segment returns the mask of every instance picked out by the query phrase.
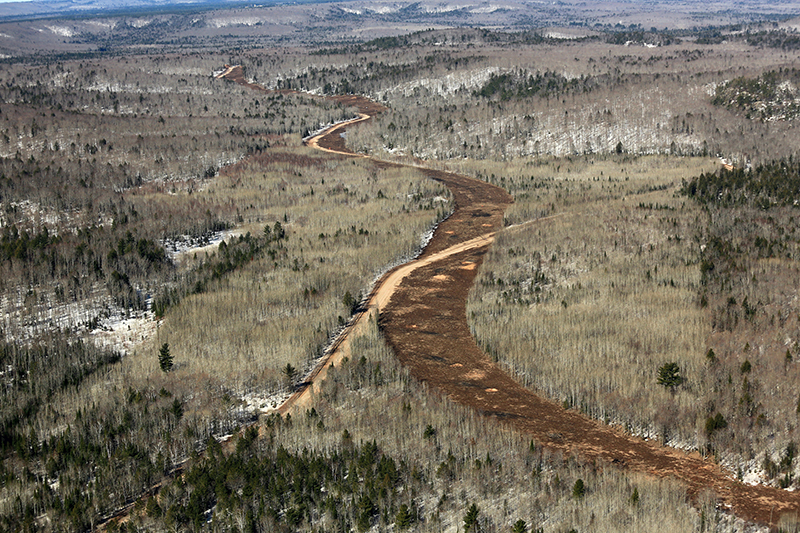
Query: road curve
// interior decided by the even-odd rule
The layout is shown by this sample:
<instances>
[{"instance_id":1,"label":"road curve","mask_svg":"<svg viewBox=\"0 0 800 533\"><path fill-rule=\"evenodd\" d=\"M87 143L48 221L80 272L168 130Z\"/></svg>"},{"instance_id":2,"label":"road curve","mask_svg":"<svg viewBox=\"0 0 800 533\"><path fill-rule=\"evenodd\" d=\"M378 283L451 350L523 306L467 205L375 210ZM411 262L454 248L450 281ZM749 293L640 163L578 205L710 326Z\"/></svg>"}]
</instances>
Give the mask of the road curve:
<instances>
[{"instance_id":1,"label":"road curve","mask_svg":"<svg viewBox=\"0 0 800 533\"><path fill-rule=\"evenodd\" d=\"M362 308L356 313L327 350L316 366L297 389L276 411L282 414L310 407L314 394L318 393L321 389L329 368L340 363L345 357L350 358L350 339L363 332L370 320L374 320L388 304L403 280L416 270L460 253L488 247L494 240L495 232L491 232L433 254L410 261L391 270L379 279Z\"/></svg>"},{"instance_id":2,"label":"road curve","mask_svg":"<svg viewBox=\"0 0 800 533\"><path fill-rule=\"evenodd\" d=\"M717 495L721 508L749 521L777 526L782 515L797 516L800 511L800 495L771 487L746 485L735 479L710 460L636 438L552 402L521 386L496 365L475 343L466 322L466 297L484 255L502 224L502 213L511 200L505 192L484 182L450 173L417 167L431 178L445 183L453 193L456 208L452 216L440 225L420 258L393 269L379 280L361 311L354 316L305 383L278 410L282 413L310 405L314 391L320 388L329 367L349 355L349 337L374 319L378 319L383 333L399 358L416 377L439 388L454 400L508 423L549 447L592 460L662 477L674 477L685 483L691 496L710 489ZM308 140L308 145L334 154L363 157L348 150L340 133L350 126L367 120L377 105L363 97L347 97L347 103L362 109L359 118L332 126ZM245 81L240 67L234 67L227 78L259 90L266 90ZM396 166L400 164L373 160L377 165Z\"/></svg>"},{"instance_id":3,"label":"road curve","mask_svg":"<svg viewBox=\"0 0 800 533\"><path fill-rule=\"evenodd\" d=\"M494 240L495 232L487 232L429 255L424 254L418 258L396 267L388 272L377 281L366 301L328 348L315 367L287 400L275 410L281 414L310 407L313 396L321 390L329 368L340 363L343 359L350 356L350 338L363 331L370 320L374 320L386 306L402 281L415 270L454 255L478 248L485 248ZM331 143L327 146L319 145L323 139L330 139L340 131L371 118L367 113L360 113L356 118L333 125L305 140L306 145L325 152L348 156L367 157L344 149L333 147L336 143ZM401 166L380 161L380 164L387 166ZM429 169L420 168L424 171Z\"/></svg>"}]
</instances>

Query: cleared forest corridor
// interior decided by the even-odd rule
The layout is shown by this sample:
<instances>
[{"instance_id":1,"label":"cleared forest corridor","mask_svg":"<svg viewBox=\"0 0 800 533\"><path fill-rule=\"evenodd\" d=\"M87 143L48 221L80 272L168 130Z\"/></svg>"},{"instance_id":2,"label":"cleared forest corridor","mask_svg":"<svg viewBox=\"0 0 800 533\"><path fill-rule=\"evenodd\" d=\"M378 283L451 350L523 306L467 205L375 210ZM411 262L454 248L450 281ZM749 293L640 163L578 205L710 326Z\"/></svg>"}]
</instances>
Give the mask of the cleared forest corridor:
<instances>
[{"instance_id":1,"label":"cleared forest corridor","mask_svg":"<svg viewBox=\"0 0 800 533\"><path fill-rule=\"evenodd\" d=\"M430 169L419 169L429 177L446 185L454 196L454 213L438 227L431 242L419 258L388 273L376 284L362 317L370 318L379 312L379 325L397 356L416 378L437 387L453 400L506 422L549 448L576 455L586 460L684 481L693 496L707 490L713 491L724 509L746 520L776 526L783 514L800 514L800 494L760 485L750 486L734 479L713 462L695 453L690 454L636 438L552 402L521 386L497 366L475 343L466 321L466 300L485 253L502 225L503 213L512 200L504 190L482 181L451 173ZM340 133L353 124L343 122L310 139L308 145L344 156L362 156L348 151ZM360 96L332 97L358 109L362 115L352 123L362 122L383 108L378 104ZM330 358L340 357L347 348L346 335L365 321L359 315L331 351ZM282 410L308 401L315 385L309 383L292 397ZM259 91L267 90L245 81L241 67L230 69L226 78ZM376 165L392 166L400 164L374 160ZM325 372L322 364L317 372Z\"/></svg>"}]
</instances>

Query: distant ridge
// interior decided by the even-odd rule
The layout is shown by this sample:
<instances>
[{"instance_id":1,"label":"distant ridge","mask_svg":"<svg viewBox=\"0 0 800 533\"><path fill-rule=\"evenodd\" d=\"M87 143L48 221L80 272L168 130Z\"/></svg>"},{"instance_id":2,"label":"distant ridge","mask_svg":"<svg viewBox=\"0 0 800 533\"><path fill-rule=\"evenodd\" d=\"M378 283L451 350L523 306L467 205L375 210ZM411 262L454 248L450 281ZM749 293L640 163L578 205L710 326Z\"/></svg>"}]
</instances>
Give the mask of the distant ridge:
<instances>
[{"instance_id":1,"label":"distant ridge","mask_svg":"<svg viewBox=\"0 0 800 533\"><path fill-rule=\"evenodd\" d=\"M0 21L25 20L58 17L78 17L111 16L194 11L221 8L260 6L268 6L287 3L281 0L260 0L256 2L245 2L241 0L51 0L31 0L15 2L0 2ZM299 0L291 3L314 3L309 0Z\"/></svg>"}]
</instances>

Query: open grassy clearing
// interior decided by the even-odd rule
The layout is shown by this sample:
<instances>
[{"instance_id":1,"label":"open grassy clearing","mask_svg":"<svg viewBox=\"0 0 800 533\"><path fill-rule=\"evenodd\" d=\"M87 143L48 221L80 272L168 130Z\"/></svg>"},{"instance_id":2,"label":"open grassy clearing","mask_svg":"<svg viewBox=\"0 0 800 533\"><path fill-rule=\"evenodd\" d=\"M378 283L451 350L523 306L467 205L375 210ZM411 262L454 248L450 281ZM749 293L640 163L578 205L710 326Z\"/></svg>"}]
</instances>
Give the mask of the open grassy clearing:
<instances>
[{"instance_id":1,"label":"open grassy clearing","mask_svg":"<svg viewBox=\"0 0 800 533\"><path fill-rule=\"evenodd\" d=\"M166 315L164 326L159 333L159 342L169 342L181 372L226 376L223 385L244 393L255 387L270 390L281 386L281 371L289 364L301 371L320 355L322 346L351 313L351 306L369 291L370 283L387 267L417 252L423 233L448 212L447 193L443 187L422 179L414 170L377 169L370 162L330 158L306 149L296 149L298 158L285 166L251 160L242 168L230 171L237 183L221 184L236 205L254 205L269 226L280 223L287 234L284 250L251 263L223 281L208 294L191 297ZM209 195L221 192L210 187ZM262 227L254 225L252 231L260 231Z\"/></svg>"},{"instance_id":2,"label":"open grassy clearing","mask_svg":"<svg viewBox=\"0 0 800 533\"><path fill-rule=\"evenodd\" d=\"M681 160L658 158L627 161L623 174L620 161L598 161L592 165L582 158L573 163L562 160L505 173L504 182L516 184L522 171L530 173L523 187L535 182L543 188L520 193L507 215L509 222L521 223L515 214L545 208L552 217L533 224L507 228L497 239L473 290L468 314L479 341L494 357L506 363L524 382L596 417L648 430L665 403L672 402L691 410L697 398L688 392L674 396L653 386L656 369L666 361L678 360L687 376L701 371L705 353L704 346L709 330L696 303L699 284L698 244L685 234L692 231L694 217L700 216L699 209L674 196L674 183L710 162L706 160ZM668 185L669 190L636 193ZM553 166L560 169L560 178L552 177ZM695 434L693 422L687 433Z\"/></svg>"},{"instance_id":3,"label":"open grassy clearing","mask_svg":"<svg viewBox=\"0 0 800 533\"><path fill-rule=\"evenodd\" d=\"M780 461L794 437L796 399L787 347L793 355L796 324L791 318L794 305L785 290L795 268L792 259L755 260L740 267L742 283L734 282L722 294L710 288L700 270L709 239L709 215L698 204L677 193L681 180L711 169L716 163L705 159L651 157L581 158L512 163L496 171L496 180L515 192L516 203L507 211L508 228L497 237L470 296L468 319L479 343L522 382L591 416L673 445L714 454L740 478L778 483L776 466L765 474L765 456L774 464ZM740 307L746 295L766 306L753 326L737 327L734 333L719 327L725 317L744 316ZM680 380L674 387L658 385L660 367L677 362ZM711 222L711 227L722 224L736 235L747 235L745 213L739 213L739 223ZM719 413L726 427L708 425ZM744 279L754 276L759 281L751 291ZM751 362L756 372L742 370L745 359ZM782 484L793 478L791 467ZM525 225L532 218L542 219Z\"/></svg>"},{"instance_id":4,"label":"open grassy clearing","mask_svg":"<svg viewBox=\"0 0 800 533\"><path fill-rule=\"evenodd\" d=\"M446 190L408 170L378 170L368 162L332 159L304 148L297 147L269 151L236 167L224 170L223 175L196 196L226 197L233 205L242 206L243 218L261 220L238 229L239 234L271 232L279 226L286 236L279 246L250 261L220 281L212 278L199 294L190 294L178 304L168 308L155 339L126 357L120 370L135 381L160 373L155 349L167 342L176 363L170 378L186 384L202 382L206 388L240 397L255 390L267 395L287 386L284 370L289 364L301 374L320 354L323 346L352 311L351 307L369 288L369 284L383 269L418 252L423 233L448 210ZM213 261L227 247L232 247L244 237L233 237L215 251L194 254L183 269ZM180 287L182 273L177 271L171 284ZM49 421L42 421L40 429L48 427ZM274 161L290 160L292 164L281 164Z\"/></svg>"}]
</instances>

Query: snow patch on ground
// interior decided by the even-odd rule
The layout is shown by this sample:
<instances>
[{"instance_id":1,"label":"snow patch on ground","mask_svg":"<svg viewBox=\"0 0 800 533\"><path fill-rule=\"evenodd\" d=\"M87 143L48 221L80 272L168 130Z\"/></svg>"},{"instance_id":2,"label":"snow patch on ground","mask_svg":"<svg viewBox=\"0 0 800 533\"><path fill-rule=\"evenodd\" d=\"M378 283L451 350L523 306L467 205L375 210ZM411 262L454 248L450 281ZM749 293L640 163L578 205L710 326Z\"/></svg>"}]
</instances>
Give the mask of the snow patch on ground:
<instances>
[{"instance_id":1,"label":"snow patch on ground","mask_svg":"<svg viewBox=\"0 0 800 533\"><path fill-rule=\"evenodd\" d=\"M384 5L385 6L369 7L368 10L377 14L387 14L396 13L400 11L399 7Z\"/></svg>"},{"instance_id":2,"label":"snow patch on ground","mask_svg":"<svg viewBox=\"0 0 800 533\"><path fill-rule=\"evenodd\" d=\"M26 343L41 336L45 332L57 330L74 332L80 336L97 341L98 345L113 349L125 354L149 338L156 326L151 313L143 310L123 309L113 305L104 284L96 283L80 301L63 301L63 297L57 296L58 288L41 286L19 287L0 295L0 325L4 334L0 338L8 342Z\"/></svg>"},{"instance_id":3,"label":"snow patch on ground","mask_svg":"<svg viewBox=\"0 0 800 533\"><path fill-rule=\"evenodd\" d=\"M66 86L66 83L70 76L69 72L56 73L57 74L53 76L52 83L54 87L62 88Z\"/></svg>"},{"instance_id":4,"label":"snow patch on ground","mask_svg":"<svg viewBox=\"0 0 800 533\"><path fill-rule=\"evenodd\" d=\"M714 96L716 92L717 86L726 86L731 81L728 79L726 79L721 82L717 83L718 82L711 82L705 85L707 92L709 96Z\"/></svg>"},{"instance_id":5,"label":"snow patch on ground","mask_svg":"<svg viewBox=\"0 0 800 533\"><path fill-rule=\"evenodd\" d=\"M71 37L74 35L74 31L70 28L65 26L57 26L51 25L45 27L53 33L62 37Z\"/></svg>"},{"instance_id":6,"label":"snow patch on ground","mask_svg":"<svg viewBox=\"0 0 800 533\"><path fill-rule=\"evenodd\" d=\"M483 85L489 80L492 75L505 71L497 67L488 67L480 69L453 73L437 78L426 78L416 79L377 93L377 100L382 101L388 93L400 93L407 97L413 95L414 91L419 88L423 88L441 96L451 95L457 91L467 89L471 89Z\"/></svg>"},{"instance_id":7,"label":"snow patch on ground","mask_svg":"<svg viewBox=\"0 0 800 533\"><path fill-rule=\"evenodd\" d=\"M236 230L225 230L227 231L214 232L204 235L195 237L187 235L162 241L162 245L170 258L175 262L179 262L188 256L197 253L205 253L214 252L220 243L229 240L234 237L238 237L241 232Z\"/></svg>"},{"instance_id":8,"label":"snow patch on ground","mask_svg":"<svg viewBox=\"0 0 800 533\"><path fill-rule=\"evenodd\" d=\"M549 31L544 34L545 38L564 40L575 40L581 37L577 35L571 35L564 33L556 31Z\"/></svg>"},{"instance_id":9,"label":"snow patch on ground","mask_svg":"<svg viewBox=\"0 0 800 533\"><path fill-rule=\"evenodd\" d=\"M755 486L763 483L765 479L765 472L755 464L755 459L746 463L748 468L742 468L743 472L742 479L743 483L753 486Z\"/></svg>"},{"instance_id":10,"label":"snow patch on ground","mask_svg":"<svg viewBox=\"0 0 800 533\"><path fill-rule=\"evenodd\" d=\"M209 71L205 68L197 67L184 67L177 65L166 65L157 70L158 73L169 76L195 76L206 77ZM223 68L220 72L224 72Z\"/></svg>"},{"instance_id":11,"label":"snow patch on ground","mask_svg":"<svg viewBox=\"0 0 800 533\"><path fill-rule=\"evenodd\" d=\"M124 355L128 355L136 348L154 336L158 328L158 321L154 319L152 312L148 311L141 311L128 314L119 313L102 320L100 327L91 331L88 336L98 346L116 351Z\"/></svg>"},{"instance_id":12,"label":"snow patch on ground","mask_svg":"<svg viewBox=\"0 0 800 533\"><path fill-rule=\"evenodd\" d=\"M788 92L793 94L797 92L797 88L791 81L787 80L780 83L777 88L781 91Z\"/></svg>"},{"instance_id":13,"label":"snow patch on ground","mask_svg":"<svg viewBox=\"0 0 800 533\"><path fill-rule=\"evenodd\" d=\"M267 392L254 392L243 395L241 399L244 403L243 410L250 414L274 412L284 404L292 394L287 390L280 391L271 393Z\"/></svg>"},{"instance_id":14,"label":"snow patch on ground","mask_svg":"<svg viewBox=\"0 0 800 533\"><path fill-rule=\"evenodd\" d=\"M86 221L80 211L59 211L53 208L46 207L28 200L19 202L0 203L0 229L16 222L20 231L25 230L37 232L46 227L51 235L56 235L68 228L74 229L87 223L92 223L102 226L110 224L113 220L109 217L100 217L92 221ZM24 225L18 221L25 221ZM8 215L13 213L13 217Z\"/></svg>"},{"instance_id":15,"label":"snow patch on ground","mask_svg":"<svg viewBox=\"0 0 800 533\"><path fill-rule=\"evenodd\" d=\"M466 9L473 6L470 4L439 4L441 5L427 6L423 7L422 10L427 13L432 13L436 14L449 13L455 11Z\"/></svg>"},{"instance_id":16,"label":"snow patch on ground","mask_svg":"<svg viewBox=\"0 0 800 533\"><path fill-rule=\"evenodd\" d=\"M500 5L490 4L491 5L473 8L469 10L470 13L477 14L488 14L493 13L497 11L505 10L507 11L520 9L518 7L512 6L504 6Z\"/></svg>"},{"instance_id":17,"label":"snow patch on ground","mask_svg":"<svg viewBox=\"0 0 800 533\"><path fill-rule=\"evenodd\" d=\"M346 119L332 123L324 124L320 124L318 128L310 133L302 139L304 142L307 141L315 136L320 134L326 130L340 124L348 122L359 117L355 117ZM310 91L311 95L315 92Z\"/></svg>"},{"instance_id":18,"label":"snow patch on ground","mask_svg":"<svg viewBox=\"0 0 800 533\"><path fill-rule=\"evenodd\" d=\"M247 17L243 16L241 17L218 18L207 21L210 27L220 28L232 26L254 26L264 24L265 19L258 17Z\"/></svg>"},{"instance_id":19,"label":"snow patch on ground","mask_svg":"<svg viewBox=\"0 0 800 533\"><path fill-rule=\"evenodd\" d=\"M128 24L129 24L135 28L141 28L146 26L149 25L154 22L154 19L134 19L128 22Z\"/></svg>"},{"instance_id":20,"label":"snow patch on ground","mask_svg":"<svg viewBox=\"0 0 800 533\"><path fill-rule=\"evenodd\" d=\"M726 455L720 459L720 464L727 469L734 475L740 478L743 483L753 486L758 485L763 485L776 487L780 487L779 482L785 476L782 471L771 480L764 467L765 456L768 456L775 464L779 464L783 454L774 450L765 450L764 454L758 455L754 458L749 460L745 460L740 456L733 454ZM795 469L791 468L788 473L793 480L796 476ZM792 485L784 490L792 492L796 490L793 481Z\"/></svg>"},{"instance_id":21,"label":"snow patch on ground","mask_svg":"<svg viewBox=\"0 0 800 533\"><path fill-rule=\"evenodd\" d=\"M680 437L680 436L669 437L666 443L668 447L681 450L688 452L692 452L697 450L697 444L696 440L692 439L692 440Z\"/></svg>"},{"instance_id":22,"label":"snow patch on ground","mask_svg":"<svg viewBox=\"0 0 800 533\"><path fill-rule=\"evenodd\" d=\"M383 150L388 153L388 154L401 156L406 154L405 150L400 148L388 148L388 146L384 145L382 146Z\"/></svg>"},{"instance_id":23,"label":"snow patch on ground","mask_svg":"<svg viewBox=\"0 0 800 533\"><path fill-rule=\"evenodd\" d=\"M117 82L112 82L99 80L84 89L88 91L103 92L121 92L135 94L145 93L150 94L166 94L170 93L187 94L196 94L209 95L213 94L212 90L189 86L178 88L167 86L160 86L140 87L134 84L121 84Z\"/></svg>"}]
</instances>

